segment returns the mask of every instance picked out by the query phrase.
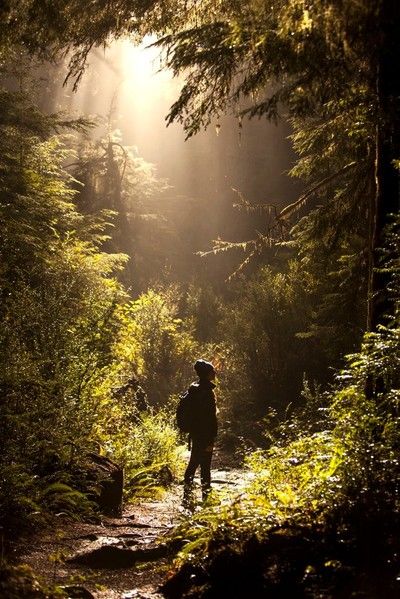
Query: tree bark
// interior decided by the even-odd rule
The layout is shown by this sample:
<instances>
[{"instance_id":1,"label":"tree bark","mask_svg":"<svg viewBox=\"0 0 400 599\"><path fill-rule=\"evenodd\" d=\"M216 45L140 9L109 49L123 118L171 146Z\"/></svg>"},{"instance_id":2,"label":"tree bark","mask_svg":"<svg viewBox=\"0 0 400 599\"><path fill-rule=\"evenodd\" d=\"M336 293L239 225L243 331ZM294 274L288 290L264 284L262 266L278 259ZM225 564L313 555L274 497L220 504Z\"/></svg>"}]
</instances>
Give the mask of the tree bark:
<instances>
[{"instance_id":1,"label":"tree bark","mask_svg":"<svg viewBox=\"0 0 400 599\"><path fill-rule=\"evenodd\" d=\"M379 248L384 247L384 231L386 226L390 221L390 215L399 213L399 196L400 188L399 173L394 164L394 160L400 160L400 80L398 63L400 56L400 5L398 0L381 0L379 7L379 16L377 26L381 33L377 51L376 75L377 113L375 176L376 190L372 210L372 226L371 257L368 304L368 330L373 331L384 322L385 314L390 313L391 307L387 291L388 275L383 272L379 272Z\"/></svg>"}]
</instances>

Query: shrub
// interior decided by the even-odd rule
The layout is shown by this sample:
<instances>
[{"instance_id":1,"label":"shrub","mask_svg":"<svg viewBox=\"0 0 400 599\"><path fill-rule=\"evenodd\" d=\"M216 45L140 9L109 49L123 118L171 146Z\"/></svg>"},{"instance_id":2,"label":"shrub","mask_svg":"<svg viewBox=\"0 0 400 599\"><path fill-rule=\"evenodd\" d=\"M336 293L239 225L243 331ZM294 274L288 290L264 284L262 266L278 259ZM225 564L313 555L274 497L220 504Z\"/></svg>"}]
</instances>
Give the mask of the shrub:
<instances>
[{"instance_id":1,"label":"shrub","mask_svg":"<svg viewBox=\"0 0 400 599\"><path fill-rule=\"evenodd\" d=\"M127 498L132 498L152 494L176 480L182 474L183 464L183 449L179 442L178 432L174 425L174 415L166 408L158 411L138 412L134 421L128 423L119 415L120 427L116 413L112 419L114 430L104 431L105 436L104 447L108 454L124 466L125 474L125 490Z\"/></svg>"},{"instance_id":2,"label":"shrub","mask_svg":"<svg viewBox=\"0 0 400 599\"><path fill-rule=\"evenodd\" d=\"M171 287L164 290L150 290L143 294L136 300L123 306L119 315L121 323L120 335L115 347L116 356L119 361L121 371L132 372L138 377L146 392L152 405L165 405L171 395L181 392L185 387L193 374L193 359L198 350L198 345L195 340L190 325L178 318L178 309L179 289Z\"/></svg>"}]
</instances>

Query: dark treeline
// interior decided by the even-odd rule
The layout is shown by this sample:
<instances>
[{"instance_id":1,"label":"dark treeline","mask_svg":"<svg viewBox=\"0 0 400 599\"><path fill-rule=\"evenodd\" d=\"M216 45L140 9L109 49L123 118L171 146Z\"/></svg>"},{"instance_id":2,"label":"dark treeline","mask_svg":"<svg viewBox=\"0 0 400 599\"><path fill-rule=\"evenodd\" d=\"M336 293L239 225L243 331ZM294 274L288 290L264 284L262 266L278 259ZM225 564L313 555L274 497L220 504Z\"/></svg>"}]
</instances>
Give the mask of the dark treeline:
<instances>
[{"instance_id":1,"label":"dark treeline","mask_svg":"<svg viewBox=\"0 0 400 599\"><path fill-rule=\"evenodd\" d=\"M236 565L238 597L262 597L267 591L339 596L341 587L373 598L384 591L395 596L398 517L399 257L398 215L400 142L398 53L400 16L394 0L239 2L92 2L89 15L78 0L57 0L51 4L26 0L6 3L1 7L0 60L1 360L0 370L2 449L0 460L0 516L7 533L47 524L57 511L72 517L95 518L101 483L93 465L93 454L106 456L123 465L126 475L126 498L139 497L162 484L166 467L172 480L179 478L183 464L173 417L178 396L191 380L193 360L200 355L215 362L219 375L220 444L224 451L243 456L254 475L243 502L218 510L218 501L179 533L191 541L181 556L189 562L164 589L168 596L220 597L219 580L226 563ZM227 202L179 195L114 127L111 107L105 127L88 116L55 111L45 95L57 89L62 71L78 87L92 49L127 35L138 44L146 35L156 35L167 67L185 81L166 121L180 122L189 138L229 113L240 129L247 118L285 122L296 159L288 175L298 181L281 204L266 200L262 188L257 201L237 192ZM276 569L262 565L274 530L284 527L312 530L316 551L304 555L294 531L284 542L288 555ZM371 584L369 554L362 547L379 546L378 580ZM254 553L258 556L255 574L248 580Z\"/></svg>"}]
</instances>

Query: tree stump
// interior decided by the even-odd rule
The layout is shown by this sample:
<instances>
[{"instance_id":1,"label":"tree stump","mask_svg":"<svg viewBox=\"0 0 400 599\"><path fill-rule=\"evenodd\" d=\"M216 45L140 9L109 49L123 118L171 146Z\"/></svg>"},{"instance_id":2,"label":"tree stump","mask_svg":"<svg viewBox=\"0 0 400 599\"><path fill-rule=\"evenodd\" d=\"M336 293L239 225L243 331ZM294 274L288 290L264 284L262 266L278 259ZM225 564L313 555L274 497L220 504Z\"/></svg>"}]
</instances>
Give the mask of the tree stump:
<instances>
[{"instance_id":1,"label":"tree stump","mask_svg":"<svg viewBox=\"0 0 400 599\"><path fill-rule=\"evenodd\" d=\"M89 457L93 464L93 468L99 481L100 491L95 500L98 505L101 512L106 515L111 516L120 516L122 512L123 484L123 469L117 464L107 457L99 455L95 453L90 453Z\"/></svg>"}]
</instances>

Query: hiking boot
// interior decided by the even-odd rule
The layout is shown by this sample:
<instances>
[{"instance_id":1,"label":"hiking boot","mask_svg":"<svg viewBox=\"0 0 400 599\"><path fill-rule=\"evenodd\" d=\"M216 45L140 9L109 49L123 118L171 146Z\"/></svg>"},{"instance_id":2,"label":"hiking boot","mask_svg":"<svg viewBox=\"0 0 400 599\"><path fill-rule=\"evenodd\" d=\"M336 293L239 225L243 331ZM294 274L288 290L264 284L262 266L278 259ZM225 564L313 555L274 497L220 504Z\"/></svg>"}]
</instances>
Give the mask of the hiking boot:
<instances>
[{"instance_id":1,"label":"hiking boot","mask_svg":"<svg viewBox=\"0 0 400 599\"><path fill-rule=\"evenodd\" d=\"M184 508L193 511L195 506L195 501L193 485L192 483L184 483L184 490L182 504Z\"/></svg>"},{"instance_id":2,"label":"hiking boot","mask_svg":"<svg viewBox=\"0 0 400 599\"><path fill-rule=\"evenodd\" d=\"M208 498L210 496L211 490L211 486L207 485L208 486L202 486L202 501L205 502Z\"/></svg>"}]
</instances>

